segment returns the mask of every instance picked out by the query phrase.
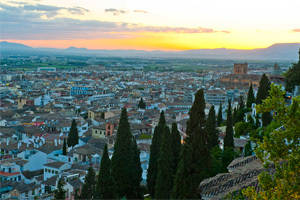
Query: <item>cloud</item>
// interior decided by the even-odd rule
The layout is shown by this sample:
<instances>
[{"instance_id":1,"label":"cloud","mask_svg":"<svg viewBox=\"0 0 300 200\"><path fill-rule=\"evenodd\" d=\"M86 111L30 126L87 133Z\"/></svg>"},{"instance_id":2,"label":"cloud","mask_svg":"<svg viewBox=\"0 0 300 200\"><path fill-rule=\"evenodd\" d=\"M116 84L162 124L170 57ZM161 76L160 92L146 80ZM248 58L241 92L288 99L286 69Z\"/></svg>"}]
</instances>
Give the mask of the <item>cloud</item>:
<instances>
[{"instance_id":1,"label":"cloud","mask_svg":"<svg viewBox=\"0 0 300 200\"><path fill-rule=\"evenodd\" d=\"M169 32L181 34L188 33L206 33L208 34L221 32L222 33L230 33L227 31L222 31L206 28L199 27L199 28L174 27L162 26L148 26L139 24L120 22L120 23L96 20L81 20L77 19L60 17L58 14L61 9L67 10L67 8L43 5L24 6L13 6L0 3L0 27L6 27L1 29L0 35L0 39L5 40L9 39L24 40L55 40L78 39L90 39L135 37L132 33L147 32L158 33L165 32ZM66 11L81 14L88 11L78 7L74 7Z\"/></svg>"},{"instance_id":2,"label":"cloud","mask_svg":"<svg viewBox=\"0 0 300 200\"><path fill-rule=\"evenodd\" d=\"M128 11L117 9L113 8L112 8L105 9L105 12L109 12L113 14L114 16L118 16L119 15L128 13Z\"/></svg>"},{"instance_id":3,"label":"cloud","mask_svg":"<svg viewBox=\"0 0 300 200\"><path fill-rule=\"evenodd\" d=\"M9 3L13 5L3 4L4 3L0 4L0 8L4 9L9 12L12 11L12 12L17 11L22 13L31 12L44 15L48 17L54 17L58 15L61 11L65 11L73 15L83 15L90 11L86 9L81 7L61 7L49 5L39 4L29 4L25 2L23 2L9 1L11 2Z\"/></svg>"},{"instance_id":4,"label":"cloud","mask_svg":"<svg viewBox=\"0 0 300 200\"><path fill-rule=\"evenodd\" d=\"M184 33L218 33L216 32L231 33L228 31L224 31L226 30L219 31L209 28L201 28L203 27L193 28L177 27L159 26L146 26L142 27L137 27L135 28L142 31L153 32L167 32Z\"/></svg>"},{"instance_id":5,"label":"cloud","mask_svg":"<svg viewBox=\"0 0 300 200\"><path fill-rule=\"evenodd\" d=\"M296 32L300 32L300 29L294 29L291 31Z\"/></svg>"},{"instance_id":6,"label":"cloud","mask_svg":"<svg viewBox=\"0 0 300 200\"><path fill-rule=\"evenodd\" d=\"M148 11L142 10L133 10L133 12L137 13L141 13L146 14L148 13Z\"/></svg>"}]
</instances>

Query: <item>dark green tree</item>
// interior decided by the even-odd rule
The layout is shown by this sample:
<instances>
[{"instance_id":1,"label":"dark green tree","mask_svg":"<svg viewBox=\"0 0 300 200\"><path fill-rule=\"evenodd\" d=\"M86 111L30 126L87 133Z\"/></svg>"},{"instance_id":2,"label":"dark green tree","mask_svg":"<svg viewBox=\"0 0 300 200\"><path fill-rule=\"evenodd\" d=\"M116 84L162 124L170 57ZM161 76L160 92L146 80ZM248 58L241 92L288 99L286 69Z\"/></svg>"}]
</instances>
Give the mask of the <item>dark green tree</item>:
<instances>
[{"instance_id":1,"label":"dark green tree","mask_svg":"<svg viewBox=\"0 0 300 200\"><path fill-rule=\"evenodd\" d=\"M223 150L222 161L223 164L222 165L224 170L227 171L227 167L232 161L236 156L236 154L233 147L227 147Z\"/></svg>"},{"instance_id":2,"label":"dark green tree","mask_svg":"<svg viewBox=\"0 0 300 200\"><path fill-rule=\"evenodd\" d=\"M62 151L63 155L67 155L67 147L66 140L64 137L63 144L63 148L62 150L63 152Z\"/></svg>"},{"instance_id":3,"label":"dark green tree","mask_svg":"<svg viewBox=\"0 0 300 200\"><path fill-rule=\"evenodd\" d=\"M259 128L261 125L259 116L258 113L255 117L255 128Z\"/></svg>"},{"instance_id":4,"label":"dark green tree","mask_svg":"<svg viewBox=\"0 0 300 200\"><path fill-rule=\"evenodd\" d=\"M164 131L166 124L164 113L163 110L160 115L159 123L158 124L155 128L153 136L152 141L150 148L150 153L149 164L147 172L147 185L149 192L152 197L154 197L155 193L155 187L157 176L157 161L159 157L160 147L161 143L162 135Z\"/></svg>"},{"instance_id":5,"label":"dark green tree","mask_svg":"<svg viewBox=\"0 0 300 200\"><path fill-rule=\"evenodd\" d=\"M169 199L170 197L170 192L172 189L174 177L173 177L174 172L173 174L174 168L173 169L174 159L172 149L171 136L169 128L166 125L162 138L161 148L160 150L158 162L158 167L157 178L155 188L155 199Z\"/></svg>"},{"instance_id":6,"label":"dark green tree","mask_svg":"<svg viewBox=\"0 0 300 200\"><path fill-rule=\"evenodd\" d=\"M133 139L133 145L132 143L133 153L133 158L132 162L133 162L132 172L133 184L132 182L133 189L133 193L132 198L137 199L143 199L143 195L141 186L140 184L142 180L142 176L143 170L141 166L140 157L140 150L139 150L135 139Z\"/></svg>"},{"instance_id":7,"label":"dark green tree","mask_svg":"<svg viewBox=\"0 0 300 200\"><path fill-rule=\"evenodd\" d=\"M252 104L255 103L256 99L255 101L255 96L254 95L252 83L251 84L248 91L247 99L247 103L246 104L247 108L251 108Z\"/></svg>"},{"instance_id":8,"label":"dark green tree","mask_svg":"<svg viewBox=\"0 0 300 200\"><path fill-rule=\"evenodd\" d=\"M187 122L187 126L186 133L189 134L193 134L198 127L199 125L202 129L205 125L205 104L204 93L203 89L201 89L197 91L195 95L195 100L189 113L190 117L188 121Z\"/></svg>"},{"instance_id":9,"label":"dark green tree","mask_svg":"<svg viewBox=\"0 0 300 200\"><path fill-rule=\"evenodd\" d=\"M211 156L211 164L210 177L215 176L217 174L226 172L226 169L224 169L223 163L222 159L223 153L219 146L216 146L212 148L210 152Z\"/></svg>"},{"instance_id":10,"label":"dark green tree","mask_svg":"<svg viewBox=\"0 0 300 200\"><path fill-rule=\"evenodd\" d=\"M223 122L222 111L222 104L220 103L218 114L217 119L217 126L221 126L222 122Z\"/></svg>"},{"instance_id":11,"label":"dark green tree","mask_svg":"<svg viewBox=\"0 0 300 200\"><path fill-rule=\"evenodd\" d=\"M290 92L292 92L293 91L295 86L298 85L300 85L300 48L299 51L299 59L298 63L294 64L293 65L286 73L285 76L286 90Z\"/></svg>"},{"instance_id":12,"label":"dark green tree","mask_svg":"<svg viewBox=\"0 0 300 200\"><path fill-rule=\"evenodd\" d=\"M147 108L146 107L146 105L144 101L143 102L143 98L140 98L140 100L138 104L138 108L143 109Z\"/></svg>"},{"instance_id":13,"label":"dark green tree","mask_svg":"<svg viewBox=\"0 0 300 200\"><path fill-rule=\"evenodd\" d=\"M65 194L66 192L63 188L64 184L64 180L61 178L60 178L57 185L57 190L55 190L54 195L55 200L60 200L65 199Z\"/></svg>"},{"instance_id":14,"label":"dark green tree","mask_svg":"<svg viewBox=\"0 0 300 200\"><path fill-rule=\"evenodd\" d=\"M98 177L96 185L95 194L95 199L113 199L114 197L114 188L113 181L111 173L111 162L109 158L108 152L107 145L105 145L101 161Z\"/></svg>"},{"instance_id":15,"label":"dark green tree","mask_svg":"<svg viewBox=\"0 0 300 200\"><path fill-rule=\"evenodd\" d=\"M177 166L179 162L181 147L181 137L177 127L177 125L174 121L174 123L172 123L171 138L171 145L173 153L173 156L174 160L172 169L175 169L173 173L173 176L175 176L176 172Z\"/></svg>"},{"instance_id":16,"label":"dark green tree","mask_svg":"<svg viewBox=\"0 0 300 200\"><path fill-rule=\"evenodd\" d=\"M262 113L262 125L265 127L269 125L272 121L273 117L272 119L272 116L270 112L264 112L266 113Z\"/></svg>"},{"instance_id":17,"label":"dark green tree","mask_svg":"<svg viewBox=\"0 0 300 200\"><path fill-rule=\"evenodd\" d=\"M116 198L128 198L126 199L134 198L138 198L136 195L139 193L140 189L136 184L139 177L135 177L136 174L132 172L138 168L135 168L136 154L134 147L134 142L133 137L130 130L130 125L128 121L127 111L123 107L121 114L120 120L118 128L116 141L114 147L114 151L111 162L112 168L112 175L114 183L115 188L114 189L115 195L116 193Z\"/></svg>"},{"instance_id":18,"label":"dark green tree","mask_svg":"<svg viewBox=\"0 0 300 200\"><path fill-rule=\"evenodd\" d=\"M245 144L244 152L244 156L249 156L253 154L253 151L251 145L251 141L248 141L246 145Z\"/></svg>"},{"instance_id":19,"label":"dark green tree","mask_svg":"<svg viewBox=\"0 0 300 200\"><path fill-rule=\"evenodd\" d=\"M209 111L208 117L206 123L206 130L208 137L208 146L210 150L215 146L217 146L219 142L218 141L218 130L216 128L216 119L214 106L212 105Z\"/></svg>"},{"instance_id":20,"label":"dark green tree","mask_svg":"<svg viewBox=\"0 0 300 200\"><path fill-rule=\"evenodd\" d=\"M73 147L78 144L78 141L79 139L77 125L75 119L73 119L72 122L69 134L68 135L67 141L68 147Z\"/></svg>"},{"instance_id":21,"label":"dark green tree","mask_svg":"<svg viewBox=\"0 0 300 200\"><path fill-rule=\"evenodd\" d=\"M261 104L263 102L261 101L265 99L269 96L269 92L271 84L268 78L264 73L260 81L256 100L257 100L257 104ZM266 113L262 113L261 120L262 118L262 124L264 127L268 125L272 120L272 114L271 116L270 112L264 112Z\"/></svg>"},{"instance_id":22,"label":"dark green tree","mask_svg":"<svg viewBox=\"0 0 300 200\"><path fill-rule=\"evenodd\" d=\"M95 173L92 167L89 167L87 175L85 176L85 180L81 190L80 199L92 199L94 195L95 191L95 187L96 183L95 178Z\"/></svg>"},{"instance_id":23,"label":"dark green tree","mask_svg":"<svg viewBox=\"0 0 300 200\"><path fill-rule=\"evenodd\" d=\"M227 114L226 127L226 134L224 138L224 142L223 159L222 157L223 163L223 167L226 168L234 158L235 156L234 148L233 129L233 123L231 107L231 102L229 99L228 104Z\"/></svg>"},{"instance_id":24,"label":"dark green tree","mask_svg":"<svg viewBox=\"0 0 300 200\"><path fill-rule=\"evenodd\" d=\"M201 181L209 176L209 170L211 166L210 154L208 147L208 139L207 135L205 131L205 103L203 89L200 89L195 95L195 100L191 109L189 113L190 117L187 123L187 128L186 132L187 136L181 152L179 165L177 170L173 188L172 198L177 199L193 199L200 198L199 193L196 191Z\"/></svg>"},{"instance_id":25,"label":"dark green tree","mask_svg":"<svg viewBox=\"0 0 300 200\"><path fill-rule=\"evenodd\" d=\"M226 134L224 138L224 149L228 147L230 147L234 148L233 133L233 128L232 115L231 106L231 102L229 99L228 104L227 114L226 127Z\"/></svg>"},{"instance_id":26,"label":"dark green tree","mask_svg":"<svg viewBox=\"0 0 300 200\"><path fill-rule=\"evenodd\" d=\"M244 100L243 96L240 96L239 103L239 109L243 109L245 107Z\"/></svg>"},{"instance_id":27,"label":"dark green tree","mask_svg":"<svg viewBox=\"0 0 300 200\"><path fill-rule=\"evenodd\" d=\"M237 121L238 123L238 110L235 106L233 109L233 123L234 125Z\"/></svg>"},{"instance_id":28,"label":"dark green tree","mask_svg":"<svg viewBox=\"0 0 300 200\"><path fill-rule=\"evenodd\" d=\"M271 83L270 82L270 81L266 75L264 74L263 74L259 84L256 100L256 104L261 104L262 102L262 100L266 99L268 97Z\"/></svg>"},{"instance_id":29,"label":"dark green tree","mask_svg":"<svg viewBox=\"0 0 300 200\"><path fill-rule=\"evenodd\" d=\"M74 194L74 200L79 200L80 199L79 190L80 189L75 189Z\"/></svg>"},{"instance_id":30,"label":"dark green tree","mask_svg":"<svg viewBox=\"0 0 300 200\"><path fill-rule=\"evenodd\" d=\"M179 163L175 178L172 194L172 199L202 199L199 193L197 190L199 185L201 181L209 176L211 172L211 162L210 153L208 149L207 142L207 138L204 132L204 129L199 128L193 136L188 136L185 141L181 155L181 159Z\"/></svg>"}]
</instances>

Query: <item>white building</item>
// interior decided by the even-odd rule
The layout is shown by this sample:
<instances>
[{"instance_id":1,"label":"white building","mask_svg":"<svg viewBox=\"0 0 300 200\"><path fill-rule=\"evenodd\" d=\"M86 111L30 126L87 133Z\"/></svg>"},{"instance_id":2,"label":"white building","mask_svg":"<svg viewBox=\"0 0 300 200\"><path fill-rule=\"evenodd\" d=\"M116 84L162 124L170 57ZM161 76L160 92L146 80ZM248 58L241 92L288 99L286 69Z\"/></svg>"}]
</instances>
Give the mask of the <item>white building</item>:
<instances>
[{"instance_id":1,"label":"white building","mask_svg":"<svg viewBox=\"0 0 300 200\"><path fill-rule=\"evenodd\" d=\"M59 162L51 162L53 163L48 163L44 165L44 180L46 180L51 177L62 173L63 171L71 168L71 165L69 163Z\"/></svg>"}]
</instances>

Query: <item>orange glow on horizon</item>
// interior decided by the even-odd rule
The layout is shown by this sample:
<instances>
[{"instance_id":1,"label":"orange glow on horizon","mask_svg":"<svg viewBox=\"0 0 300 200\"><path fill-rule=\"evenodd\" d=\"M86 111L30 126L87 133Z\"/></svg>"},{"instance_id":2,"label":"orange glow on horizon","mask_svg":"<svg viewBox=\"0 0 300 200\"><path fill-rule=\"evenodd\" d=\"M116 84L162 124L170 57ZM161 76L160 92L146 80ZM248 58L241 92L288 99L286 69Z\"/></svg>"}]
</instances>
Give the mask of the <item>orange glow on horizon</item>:
<instances>
[{"instance_id":1,"label":"orange glow on horizon","mask_svg":"<svg viewBox=\"0 0 300 200\"><path fill-rule=\"evenodd\" d=\"M217 48L238 49L246 49L265 48L275 43L281 43L290 42L291 36L288 41L285 32L275 34L277 39L273 39L268 35L271 33L265 33L255 32L257 34L249 33L245 32L239 32L227 34L220 33L183 34L170 32L166 33L153 33L149 32L127 33L121 33L127 36L123 38L112 38L90 39L55 40L8 40L6 41L20 43L33 47L62 48L67 48L73 46L79 48L98 49L117 50L115 49L126 50L146 50L150 51L154 50L171 51L198 49L213 49ZM297 42L297 36L299 34L294 34L295 42Z\"/></svg>"}]
</instances>

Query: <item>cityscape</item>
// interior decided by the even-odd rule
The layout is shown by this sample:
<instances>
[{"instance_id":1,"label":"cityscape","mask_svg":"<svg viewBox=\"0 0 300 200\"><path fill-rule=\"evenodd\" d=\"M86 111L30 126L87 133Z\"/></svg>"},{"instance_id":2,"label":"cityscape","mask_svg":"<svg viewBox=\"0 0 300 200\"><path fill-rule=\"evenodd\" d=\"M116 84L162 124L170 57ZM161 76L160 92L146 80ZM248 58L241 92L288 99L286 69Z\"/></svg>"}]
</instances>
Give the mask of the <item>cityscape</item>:
<instances>
[{"instance_id":1,"label":"cityscape","mask_svg":"<svg viewBox=\"0 0 300 200\"><path fill-rule=\"evenodd\" d=\"M15 2L6 0L0 3L1 28L0 41L0 199L36 200L119 199L192 199L215 200L219 199L242 200L274 199L292 200L300 199L300 138L300 25L288 14L282 18L268 11L278 22L278 26L271 20L262 18L261 23L269 24L269 31L261 25L257 16L250 18L240 13L245 22L244 26L223 12L212 16L201 5L214 9L212 3L204 1L200 4L189 0L188 5L174 2L174 8L169 8L171 2L158 4L156 1L144 4L134 0L123 3L119 1L100 4L93 1L94 7L83 1L58 2L32 1ZM182 18L178 18L177 13L181 6L194 12L193 4L204 13L194 15L200 17L211 17L207 22L199 21L206 26L210 24L216 28L195 28L195 22L190 13L184 12ZM260 30L244 34L256 22ZM270 7L277 10L286 3L275 3ZM298 1L291 1L292 11L300 5ZM284 25L285 20L290 20L290 27ZM271 6L262 2L261 8ZM219 3L232 11L226 3ZM234 5L234 0L229 0L228 4ZM252 4L247 1L250 10ZM254 0L253 5L260 3Z\"/></svg>"}]
</instances>

